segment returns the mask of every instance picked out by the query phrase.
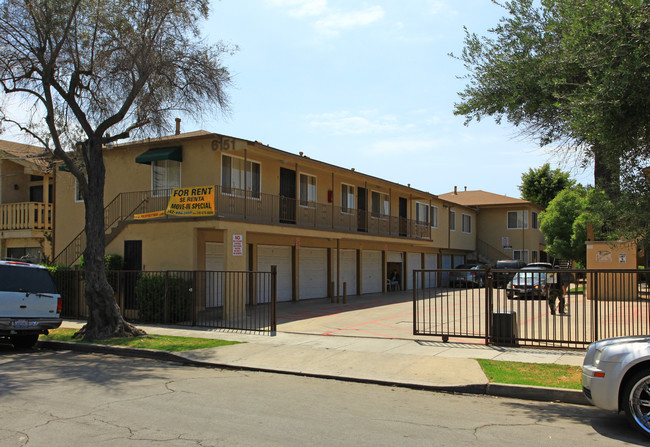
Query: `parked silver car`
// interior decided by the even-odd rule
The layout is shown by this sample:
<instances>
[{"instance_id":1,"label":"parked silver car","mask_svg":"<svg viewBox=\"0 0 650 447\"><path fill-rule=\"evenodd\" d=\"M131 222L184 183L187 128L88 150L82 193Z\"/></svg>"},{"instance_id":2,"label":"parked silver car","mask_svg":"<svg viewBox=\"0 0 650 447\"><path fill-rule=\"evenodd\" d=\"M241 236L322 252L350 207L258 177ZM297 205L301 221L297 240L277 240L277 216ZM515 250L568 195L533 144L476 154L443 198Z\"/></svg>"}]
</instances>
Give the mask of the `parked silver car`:
<instances>
[{"instance_id":1,"label":"parked silver car","mask_svg":"<svg viewBox=\"0 0 650 447\"><path fill-rule=\"evenodd\" d=\"M615 411L624 411L628 420L633 427L646 435L650 437L650 336L636 336L605 339L593 343L589 346L583 362L582 373L582 381L583 393L592 404L603 409Z\"/></svg>"}]
</instances>

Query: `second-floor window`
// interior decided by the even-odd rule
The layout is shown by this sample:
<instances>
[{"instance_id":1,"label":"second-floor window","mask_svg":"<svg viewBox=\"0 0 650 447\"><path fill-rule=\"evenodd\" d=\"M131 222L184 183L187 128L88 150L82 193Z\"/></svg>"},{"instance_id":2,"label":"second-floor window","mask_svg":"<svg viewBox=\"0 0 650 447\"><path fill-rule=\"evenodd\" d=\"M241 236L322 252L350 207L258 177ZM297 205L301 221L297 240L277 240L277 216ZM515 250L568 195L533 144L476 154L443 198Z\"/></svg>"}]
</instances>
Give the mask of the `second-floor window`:
<instances>
[{"instance_id":1,"label":"second-floor window","mask_svg":"<svg viewBox=\"0 0 650 447\"><path fill-rule=\"evenodd\" d=\"M438 207L436 206L431 206L431 217L430 219L431 227L438 228Z\"/></svg>"},{"instance_id":2,"label":"second-floor window","mask_svg":"<svg viewBox=\"0 0 650 447\"><path fill-rule=\"evenodd\" d=\"M227 155L222 155L222 168L221 185L223 193L228 194L243 195L244 189L249 192L250 196L254 198L260 198L261 190L261 168L260 163L253 161Z\"/></svg>"},{"instance_id":3,"label":"second-floor window","mask_svg":"<svg viewBox=\"0 0 650 447\"><path fill-rule=\"evenodd\" d=\"M532 211L531 214L531 225L533 229L537 229L538 227L538 213L534 211Z\"/></svg>"},{"instance_id":4,"label":"second-floor window","mask_svg":"<svg viewBox=\"0 0 650 447\"><path fill-rule=\"evenodd\" d=\"M462 215L462 232L465 233L471 233L472 229L471 215L463 214Z\"/></svg>"},{"instance_id":5,"label":"second-floor window","mask_svg":"<svg viewBox=\"0 0 650 447\"><path fill-rule=\"evenodd\" d=\"M371 198L371 212L373 217L386 217L390 215L390 207L389 198L387 194L375 191L372 191Z\"/></svg>"},{"instance_id":6,"label":"second-floor window","mask_svg":"<svg viewBox=\"0 0 650 447\"><path fill-rule=\"evenodd\" d=\"M315 207L317 195L316 181L316 177L311 175L305 174L300 174L300 205L304 206Z\"/></svg>"},{"instance_id":7,"label":"second-floor window","mask_svg":"<svg viewBox=\"0 0 650 447\"><path fill-rule=\"evenodd\" d=\"M354 209L354 186L349 185L345 184L341 184L341 211L348 213L352 212Z\"/></svg>"},{"instance_id":8,"label":"second-floor window","mask_svg":"<svg viewBox=\"0 0 650 447\"><path fill-rule=\"evenodd\" d=\"M527 211L509 211L507 215L507 229L528 229L528 215Z\"/></svg>"},{"instance_id":9,"label":"second-floor window","mask_svg":"<svg viewBox=\"0 0 650 447\"><path fill-rule=\"evenodd\" d=\"M449 230L451 231L455 231L456 229L456 215L455 211L451 211L450 209L449 216L450 221L449 224Z\"/></svg>"},{"instance_id":10,"label":"second-floor window","mask_svg":"<svg viewBox=\"0 0 650 447\"><path fill-rule=\"evenodd\" d=\"M165 196L170 194L172 188L181 188L181 162L170 160L156 160L151 162L152 182L152 194L155 196Z\"/></svg>"},{"instance_id":11,"label":"second-floor window","mask_svg":"<svg viewBox=\"0 0 650 447\"><path fill-rule=\"evenodd\" d=\"M429 222L429 205L423 203L417 202L416 203L416 220L418 224L428 224Z\"/></svg>"}]
</instances>

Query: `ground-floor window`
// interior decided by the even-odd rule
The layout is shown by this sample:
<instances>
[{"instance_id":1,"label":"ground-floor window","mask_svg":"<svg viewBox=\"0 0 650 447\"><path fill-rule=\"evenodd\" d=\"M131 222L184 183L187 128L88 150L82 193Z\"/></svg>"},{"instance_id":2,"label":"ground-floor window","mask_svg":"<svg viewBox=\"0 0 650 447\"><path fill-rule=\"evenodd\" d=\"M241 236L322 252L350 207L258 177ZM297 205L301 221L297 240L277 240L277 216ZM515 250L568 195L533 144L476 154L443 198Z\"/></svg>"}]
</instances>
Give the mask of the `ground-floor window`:
<instances>
[{"instance_id":1,"label":"ground-floor window","mask_svg":"<svg viewBox=\"0 0 650 447\"><path fill-rule=\"evenodd\" d=\"M523 261L526 263L530 262L529 261L529 251L527 250L513 250L513 257L515 260L519 260Z\"/></svg>"},{"instance_id":2,"label":"ground-floor window","mask_svg":"<svg viewBox=\"0 0 650 447\"><path fill-rule=\"evenodd\" d=\"M38 263L42 262L42 253L40 247L18 247L14 248L7 248L7 257L11 259L23 260L31 262Z\"/></svg>"}]
</instances>

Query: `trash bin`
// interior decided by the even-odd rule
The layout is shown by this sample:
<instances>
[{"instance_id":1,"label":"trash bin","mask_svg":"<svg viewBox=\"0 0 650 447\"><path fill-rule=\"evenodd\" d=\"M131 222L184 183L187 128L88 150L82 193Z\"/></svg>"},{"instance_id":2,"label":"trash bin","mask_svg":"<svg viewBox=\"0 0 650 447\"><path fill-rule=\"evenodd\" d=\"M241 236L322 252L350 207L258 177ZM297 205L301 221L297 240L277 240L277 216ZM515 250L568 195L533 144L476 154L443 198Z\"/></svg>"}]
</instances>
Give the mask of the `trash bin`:
<instances>
[{"instance_id":1,"label":"trash bin","mask_svg":"<svg viewBox=\"0 0 650 447\"><path fill-rule=\"evenodd\" d=\"M516 311L501 311L499 312L493 312L492 317L492 333L491 342L494 344L501 345L518 346L518 337Z\"/></svg>"}]
</instances>

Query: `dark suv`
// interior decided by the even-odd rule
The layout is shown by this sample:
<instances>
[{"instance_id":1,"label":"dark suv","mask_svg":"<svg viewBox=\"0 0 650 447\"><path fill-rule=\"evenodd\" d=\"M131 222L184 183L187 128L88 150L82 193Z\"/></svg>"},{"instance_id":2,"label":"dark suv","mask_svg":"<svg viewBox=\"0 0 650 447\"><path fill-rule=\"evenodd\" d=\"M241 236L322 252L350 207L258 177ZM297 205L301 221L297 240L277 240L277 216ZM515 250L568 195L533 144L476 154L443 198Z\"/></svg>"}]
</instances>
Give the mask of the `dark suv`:
<instances>
[{"instance_id":1,"label":"dark suv","mask_svg":"<svg viewBox=\"0 0 650 447\"><path fill-rule=\"evenodd\" d=\"M493 270L493 274L494 286L502 288L506 286L515 275L516 271L526 266L526 262L519 260L515 260L508 259L504 260L499 260L497 261Z\"/></svg>"}]
</instances>

